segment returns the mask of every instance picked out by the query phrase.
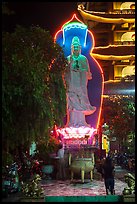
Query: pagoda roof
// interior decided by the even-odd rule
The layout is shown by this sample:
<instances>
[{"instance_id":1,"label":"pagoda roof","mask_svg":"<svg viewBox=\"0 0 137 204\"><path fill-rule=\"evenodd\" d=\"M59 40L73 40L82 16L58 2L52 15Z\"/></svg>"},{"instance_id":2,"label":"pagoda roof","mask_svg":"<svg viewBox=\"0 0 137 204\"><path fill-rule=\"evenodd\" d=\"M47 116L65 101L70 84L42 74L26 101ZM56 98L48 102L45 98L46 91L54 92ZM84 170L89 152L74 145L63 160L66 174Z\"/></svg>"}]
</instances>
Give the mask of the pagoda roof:
<instances>
[{"instance_id":1,"label":"pagoda roof","mask_svg":"<svg viewBox=\"0 0 137 204\"><path fill-rule=\"evenodd\" d=\"M104 60L113 60L111 61L115 60L119 60L117 61L122 60L130 60L135 61L135 55L128 55L122 56L118 55L120 56L112 55L107 55L97 54L91 53L91 56L95 58L95 59Z\"/></svg>"},{"instance_id":2,"label":"pagoda roof","mask_svg":"<svg viewBox=\"0 0 137 204\"><path fill-rule=\"evenodd\" d=\"M108 45L110 46L98 47L94 47L94 50L93 48L92 53L97 54L110 55L111 52L111 55L121 56L130 55L135 55L135 46L133 45Z\"/></svg>"},{"instance_id":3,"label":"pagoda roof","mask_svg":"<svg viewBox=\"0 0 137 204\"><path fill-rule=\"evenodd\" d=\"M105 60L135 60L135 46L133 45L108 45L110 46L102 47L96 47L92 50L91 55L92 56L96 59Z\"/></svg>"},{"instance_id":4,"label":"pagoda roof","mask_svg":"<svg viewBox=\"0 0 137 204\"><path fill-rule=\"evenodd\" d=\"M113 15L113 17L104 17L104 13L103 15L99 14L101 15L97 15L97 13L89 13L88 11L84 10L84 8L82 4L81 4L79 5L78 6L78 10L83 18L83 19L90 20L98 22L107 23L117 24L130 23L135 23L135 18L122 18L116 17L117 15L116 16L115 14L115 19Z\"/></svg>"},{"instance_id":5,"label":"pagoda roof","mask_svg":"<svg viewBox=\"0 0 137 204\"><path fill-rule=\"evenodd\" d=\"M122 95L135 95L135 82L134 80L131 82L121 81L115 82L117 81L106 81L104 84L104 91L103 95L119 95L117 94Z\"/></svg>"}]
</instances>

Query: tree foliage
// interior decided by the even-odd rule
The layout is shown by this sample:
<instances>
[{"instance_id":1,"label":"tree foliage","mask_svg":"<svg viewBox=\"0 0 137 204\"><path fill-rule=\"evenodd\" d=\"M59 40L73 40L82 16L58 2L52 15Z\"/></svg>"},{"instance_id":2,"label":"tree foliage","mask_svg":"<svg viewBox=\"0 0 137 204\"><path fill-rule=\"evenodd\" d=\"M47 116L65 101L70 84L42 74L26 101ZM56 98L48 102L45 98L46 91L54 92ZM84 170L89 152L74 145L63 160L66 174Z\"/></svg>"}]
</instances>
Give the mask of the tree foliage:
<instances>
[{"instance_id":1,"label":"tree foliage","mask_svg":"<svg viewBox=\"0 0 137 204\"><path fill-rule=\"evenodd\" d=\"M63 123L63 118L66 112L66 88L62 77L66 70L66 60L62 50L53 40L48 31L38 27L25 28L18 25L13 33L9 33L3 32L2 41L2 129L3 127L2 136L3 147L7 151L13 149L22 144L30 144L30 142L49 135L49 133L55 122L60 125Z\"/></svg>"},{"instance_id":2,"label":"tree foliage","mask_svg":"<svg viewBox=\"0 0 137 204\"><path fill-rule=\"evenodd\" d=\"M126 140L127 142L128 136L128 135L135 132L135 98L131 96L124 97L120 96L115 96L107 98L104 99L103 108L103 112L104 122L106 122L109 127L110 131L111 132L110 137L116 137L119 142L121 145L125 143Z\"/></svg>"},{"instance_id":3,"label":"tree foliage","mask_svg":"<svg viewBox=\"0 0 137 204\"><path fill-rule=\"evenodd\" d=\"M5 15L12 15L16 13L12 10L10 10L8 6L8 2L2 2L2 14Z\"/></svg>"}]
</instances>

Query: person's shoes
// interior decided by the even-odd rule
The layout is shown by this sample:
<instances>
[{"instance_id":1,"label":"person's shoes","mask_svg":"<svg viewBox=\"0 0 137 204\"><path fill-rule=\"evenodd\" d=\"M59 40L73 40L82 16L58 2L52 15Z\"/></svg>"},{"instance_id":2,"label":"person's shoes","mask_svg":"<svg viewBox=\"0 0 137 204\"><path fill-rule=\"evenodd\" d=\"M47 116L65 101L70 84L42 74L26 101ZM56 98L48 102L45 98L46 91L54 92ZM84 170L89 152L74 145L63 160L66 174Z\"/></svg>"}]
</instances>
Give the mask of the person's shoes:
<instances>
[{"instance_id":1,"label":"person's shoes","mask_svg":"<svg viewBox=\"0 0 137 204\"><path fill-rule=\"evenodd\" d=\"M106 195L109 195L109 190L107 188L106 193Z\"/></svg>"},{"instance_id":2,"label":"person's shoes","mask_svg":"<svg viewBox=\"0 0 137 204\"><path fill-rule=\"evenodd\" d=\"M111 195L115 195L115 190L112 190L111 193Z\"/></svg>"}]
</instances>

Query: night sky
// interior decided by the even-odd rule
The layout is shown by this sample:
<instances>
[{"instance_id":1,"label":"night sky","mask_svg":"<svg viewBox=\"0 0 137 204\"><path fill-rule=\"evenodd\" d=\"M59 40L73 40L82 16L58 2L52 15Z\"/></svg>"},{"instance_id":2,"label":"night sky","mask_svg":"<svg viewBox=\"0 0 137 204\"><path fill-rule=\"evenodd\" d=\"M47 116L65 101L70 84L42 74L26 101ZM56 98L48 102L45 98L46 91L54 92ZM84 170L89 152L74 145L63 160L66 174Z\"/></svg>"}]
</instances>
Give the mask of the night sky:
<instances>
[{"instance_id":1,"label":"night sky","mask_svg":"<svg viewBox=\"0 0 137 204\"><path fill-rule=\"evenodd\" d=\"M54 36L54 35L66 21L70 20L73 14L76 13L78 18L82 21L82 19L77 9L77 3L79 2L12 2L8 3L8 8L16 13L12 15L3 15L2 22L2 29L9 32L13 32L15 28L16 24L21 25L26 27L34 25L34 26L37 25L46 30L49 30L51 35Z\"/></svg>"}]
</instances>

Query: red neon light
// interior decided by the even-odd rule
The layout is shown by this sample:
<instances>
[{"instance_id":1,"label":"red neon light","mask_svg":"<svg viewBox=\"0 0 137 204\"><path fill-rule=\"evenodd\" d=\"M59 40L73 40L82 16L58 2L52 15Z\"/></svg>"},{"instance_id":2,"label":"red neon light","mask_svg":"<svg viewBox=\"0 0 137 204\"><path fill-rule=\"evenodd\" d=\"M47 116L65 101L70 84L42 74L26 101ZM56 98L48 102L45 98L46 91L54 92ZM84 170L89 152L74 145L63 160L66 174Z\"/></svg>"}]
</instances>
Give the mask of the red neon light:
<instances>
[{"instance_id":1,"label":"red neon light","mask_svg":"<svg viewBox=\"0 0 137 204\"><path fill-rule=\"evenodd\" d=\"M72 20L66 21L63 25L62 27L61 25L61 28L55 33L54 38L54 43L56 40L57 34L61 31L62 31L65 24L67 24L72 21L73 21L74 18L81 23L84 24L83 22L78 19L75 13L74 13L71 19Z\"/></svg>"},{"instance_id":2,"label":"red neon light","mask_svg":"<svg viewBox=\"0 0 137 204\"><path fill-rule=\"evenodd\" d=\"M54 38L54 44L56 41L57 36L61 31L62 33L62 30L58 30L55 35Z\"/></svg>"},{"instance_id":3,"label":"red neon light","mask_svg":"<svg viewBox=\"0 0 137 204\"><path fill-rule=\"evenodd\" d=\"M91 36L93 40L93 45L90 51L90 54L93 59L97 64L101 72L102 76L102 84L101 99L101 105L100 106L98 119L96 128L97 130L100 122L100 120L102 109L103 98L104 88L104 76L103 71L100 65L97 60L93 57L92 56L92 51L94 48L95 44L95 40L94 36L90 30L88 30L88 31Z\"/></svg>"},{"instance_id":4,"label":"red neon light","mask_svg":"<svg viewBox=\"0 0 137 204\"><path fill-rule=\"evenodd\" d=\"M53 59L52 60L49 66L49 68L50 70L53 64L54 64L55 58Z\"/></svg>"},{"instance_id":5,"label":"red neon light","mask_svg":"<svg viewBox=\"0 0 137 204\"><path fill-rule=\"evenodd\" d=\"M84 24L84 23L77 18L76 14L73 14L72 18L70 18L72 19L68 21L61 27L63 28L65 24L67 24L72 21L73 21L74 18L81 23Z\"/></svg>"},{"instance_id":6,"label":"red neon light","mask_svg":"<svg viewBox=\"0 0 137 204\"><path fill-rule=\"evenodd\" d=\"M93 59L98 65L102 75L101 74L102 78L102 85L101 98L101 103L99 113L98 120L96 128L97 130L99 125L102 109L103 98L104 88L104 76L103 71L100 65L94 57L92 57ZM92 53L89 54L92 56Z\"/></svg>"},{"instance_id":7,"label":"red neon light","mask_svg":"<svg viewBox=\"0 0 137 204\"><path fill-rule=\"evenodd\" d=\"M88 31L91 36L93 40L93 45L90 51L90 53L91 53L95 45L95 39L91 31L89 29Z\"/></svg>"},{"instance_id":8,"label":"red neon light","mask_svg":"<svg viewBox=\"0 0 137 204\"><path fill-rule=\"evenodd\" d=\"M61 29L57 31L54 37L54 42L56 42L57 35L61 32L64 32L62 31L64 26L64 25L72 21L74 18L83 24L85 24L77 18L76 14L73 14L73 18L72 16L71 20L67 21L61 28ZM95 39L91 31L87 29L89 33L90 34L92 39L93 39L93 45L90 51L91 53L92 51L95 46Z\"/></svg>"},{"instance_id":9,"label":"red neon light","mask_svg":"<svg viewBox=\"0 0 137 204\"><path fill-rule=\"evenodd\" d=\"M102 109L103 98L104 88L104 76L102 68L98 62L94 57L92 57L93 59L97 64L101 72L102 76L102 83L101 98L101 103L99 111L98 121L97 122L96 128L97 130L100 122L100 120ZM94 36L90 30L88 30L88 31L91 36L93 40L93 45L90 51L90 55L92 56L92 50L94 49L95 45L95 40Z\"/></svg>"}]
</instances>

